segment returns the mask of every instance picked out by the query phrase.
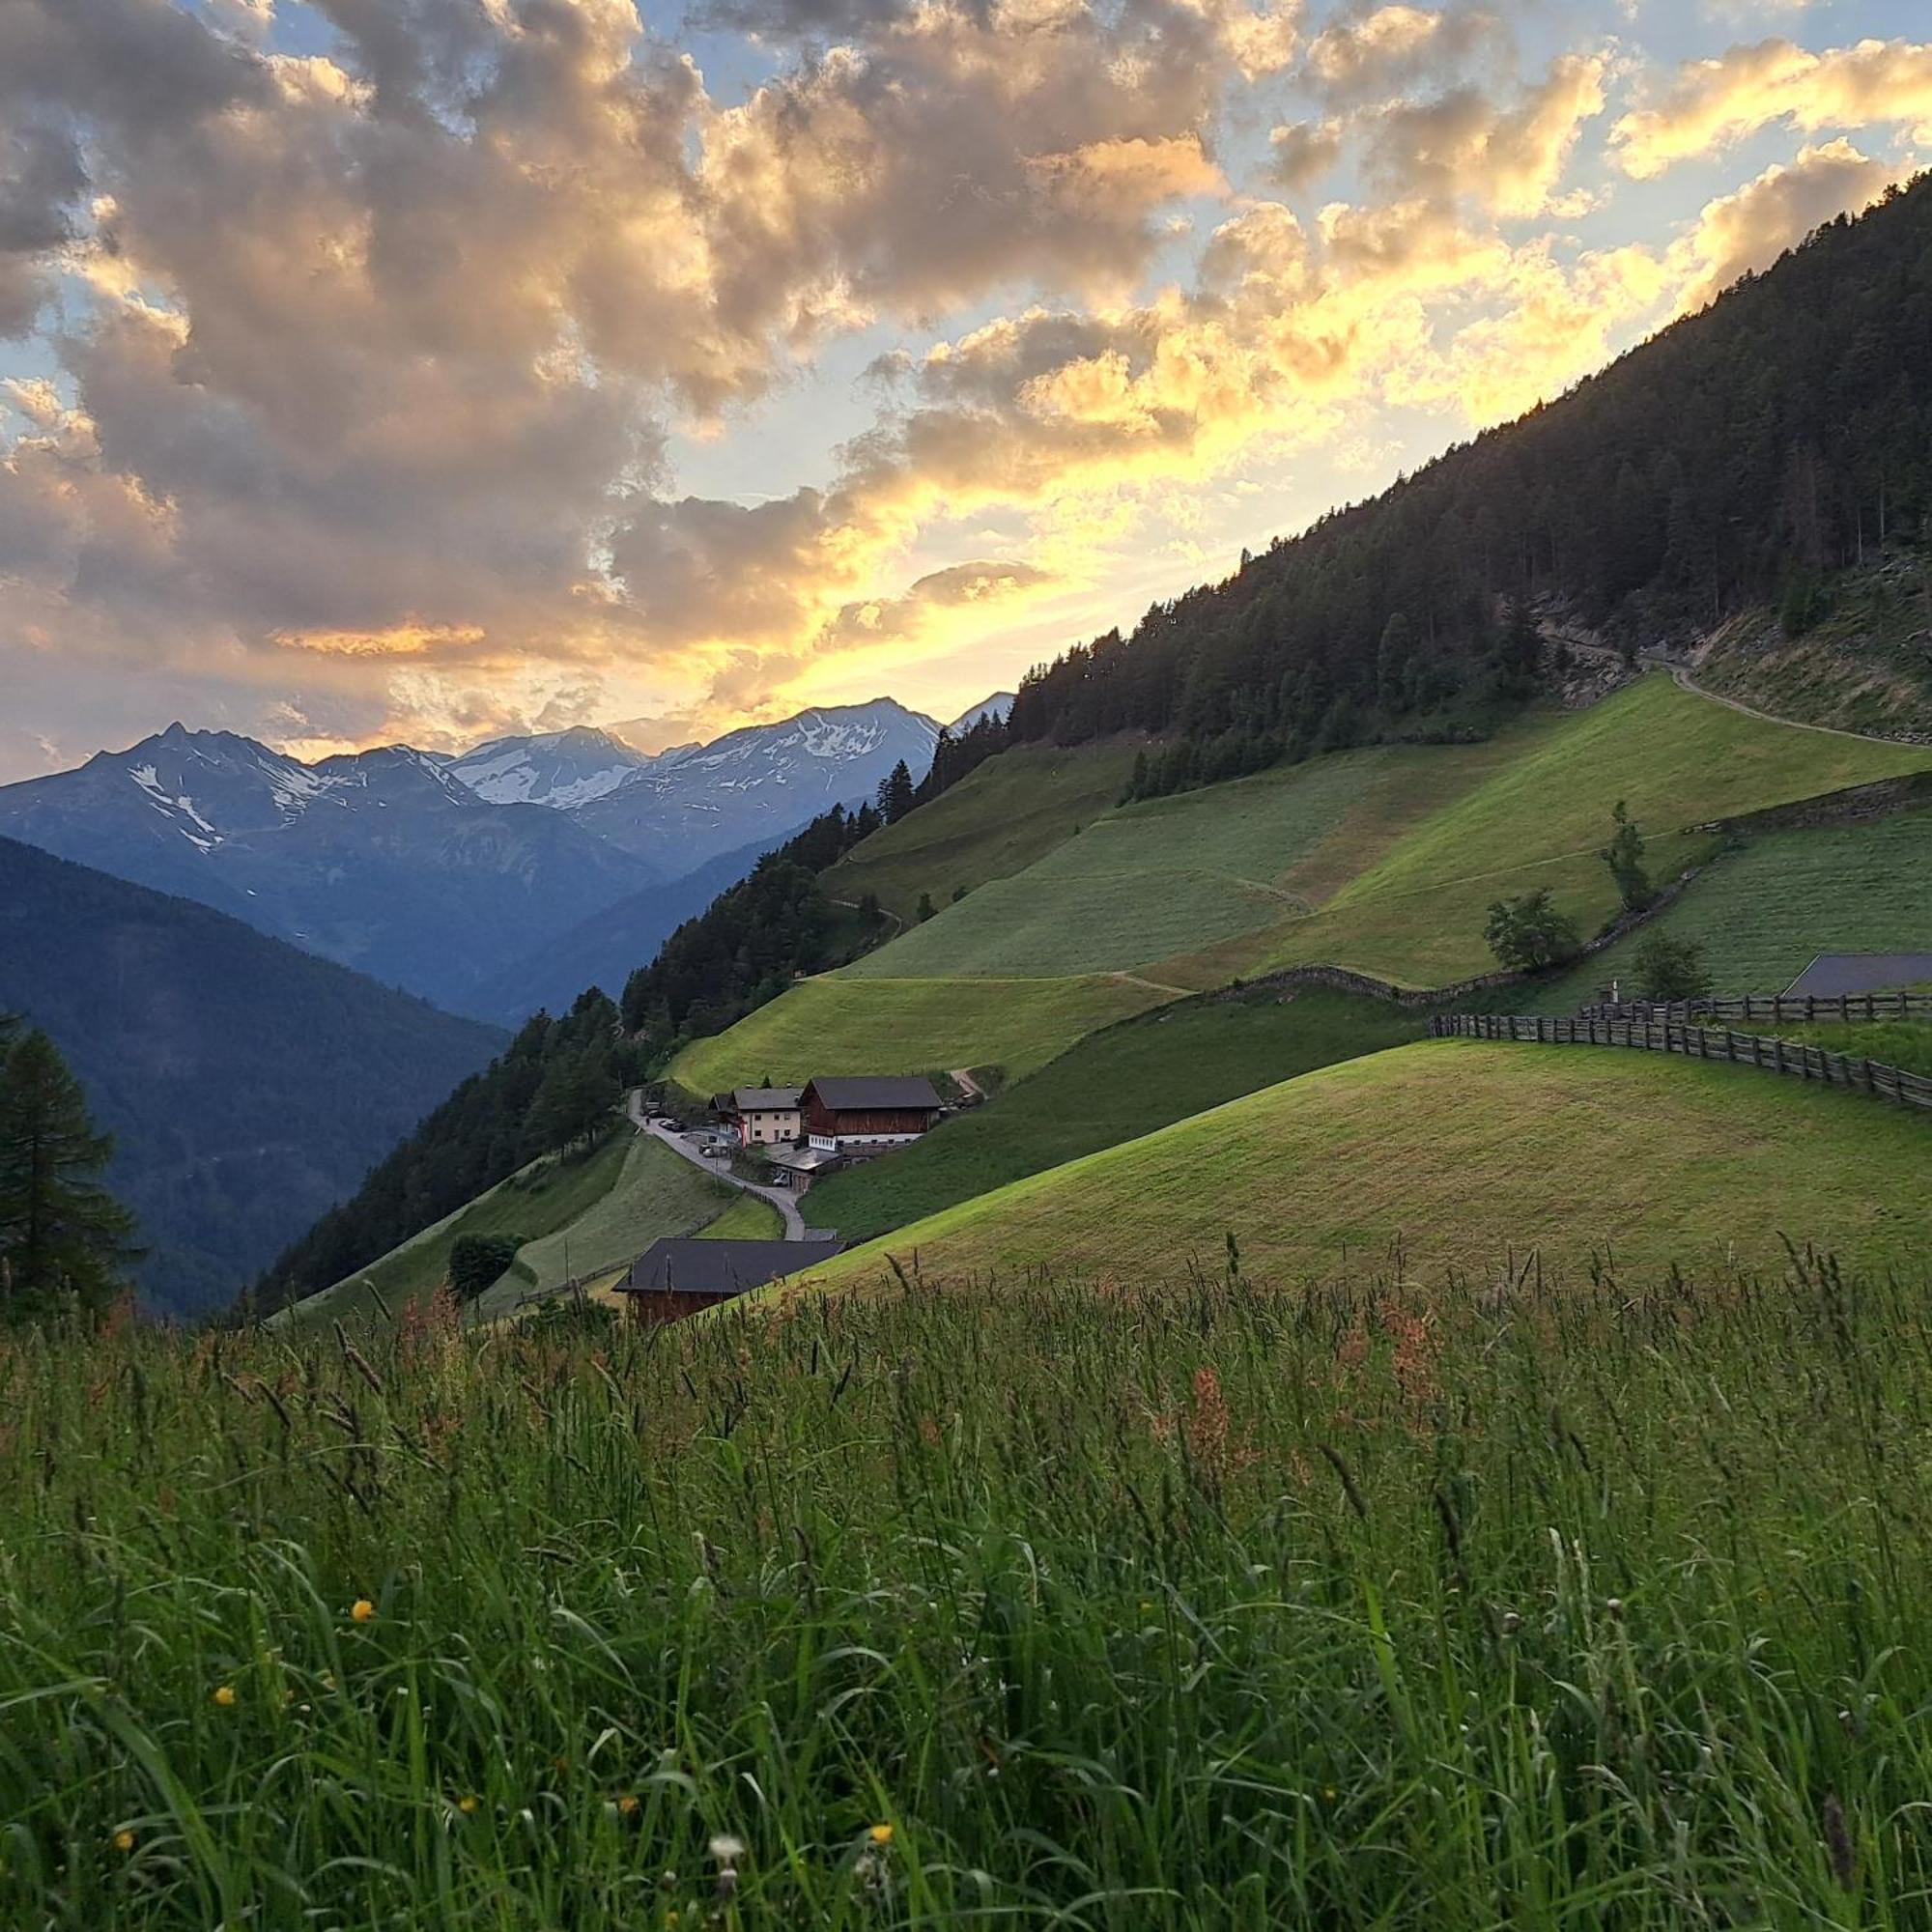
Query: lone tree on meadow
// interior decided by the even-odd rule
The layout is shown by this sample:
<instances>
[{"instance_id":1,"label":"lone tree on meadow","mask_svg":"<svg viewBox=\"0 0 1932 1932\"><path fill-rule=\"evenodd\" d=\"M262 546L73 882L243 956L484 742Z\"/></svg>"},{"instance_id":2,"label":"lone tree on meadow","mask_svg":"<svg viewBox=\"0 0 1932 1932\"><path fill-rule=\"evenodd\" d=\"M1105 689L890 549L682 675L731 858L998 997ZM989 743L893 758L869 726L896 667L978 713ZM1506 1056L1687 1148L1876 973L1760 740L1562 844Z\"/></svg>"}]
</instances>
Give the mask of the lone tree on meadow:
<instances>
[{"instance_id":1,"label":"lone tree on meadow","mask_svg":"<svg viewBox=\"0 0 1932 1932\"><path fill-rule=\"evenodd\" d=\"M14 1039L12 1024L0 1018L0 1311L14 1320L55 1314L71 1305L95 1314L116 1299L128 1286L126 1270L136 1258L132 1217L97 1181L114 1152L112 1138L95 1129L81 1088L48 1036L36 1028Z\"/></svg>"},{"instance_id":2,"label":"lone tree on meadow","mask_svg":"<svg viewBox=\"0 0 1932 1932\"><path fill-rule=\"evenodd\" d=\"M1484 935L1500 964L1513 969L1530 971L1546 968L1573 955L1581 944L1576 923L1552 905L1550 889L1492 902Z\"/></svg>"},{"instance_id":3,"label":"lone tree on meadow","mask_svg":"<svg viewBox=\"0 0 1932 1932\"><path fill-rule=\"evenodd\" d=\"M1640 830L1621 799L1613 809L1613 832L1609 843L1599 853L1617 886L1621 907L1626 913L1640 911L1652 901L1654 893L1644 866L1645 843Z\"/></svg>"}]
</instances>

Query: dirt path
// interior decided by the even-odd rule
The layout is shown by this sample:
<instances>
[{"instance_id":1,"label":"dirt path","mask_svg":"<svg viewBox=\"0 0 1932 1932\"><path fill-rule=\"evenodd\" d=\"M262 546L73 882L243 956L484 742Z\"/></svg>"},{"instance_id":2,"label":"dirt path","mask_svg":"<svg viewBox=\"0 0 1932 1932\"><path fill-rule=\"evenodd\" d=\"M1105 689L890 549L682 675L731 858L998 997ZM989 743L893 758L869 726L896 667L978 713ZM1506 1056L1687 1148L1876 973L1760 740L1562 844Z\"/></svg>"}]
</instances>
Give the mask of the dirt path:
<instances>
[{"instance_id":1,"label":"dirt path","mask_svg":"<svg viewBox=\"0 0 1932 1932\"><path fill-rule=\"evenodd\" d=\"M1637 653L1638 664L1668 670L1677 686L1685 692L1757 721L1857 741L1897 747L1911 741L1802 721L1764 711L1703 687L1694 681L1689 668L1657 652ZM1563 639L1573 652L1605 660L1621 659L1621 654L1610 648L1569 638Z\"/></svg>"},{"instance_id":2,"label":"dirt path","mask_svg":"<svg viewBox=\"0 0 1932 1932\"><path fill-rule=\"evenodd\" d=\"M895 930L892 936L895 937L904 930L904 922L902 918L882 904L879 909L882 915L893 922ZM834 898L829 903L856 911L860 910L859 902Z\"/></svg>"},{"instance_id":3,"label":"dirt path","mask_svg":"<svg viewBox=\"0 0 1932 1932\"><path fill-rule=\"evenodd\" d=\"M729 1171L728 1166L705 1158L680 1134L653 1123L642 1110L640 1090L632 1090L627 1098L627 1115L639 1132L649 1134L696 1167L731 1187L761 1198L779 1210L783 1223L783 1239L794 1241L806 1239L806 1227L790 1191L749 1182Z\"/></svg>"},{"instance_id":4,"label":"dirt path","mask_svg":"<svg viewBox=\"0 0 1932 1932\"><path fill-rule=\"evenodd\" d=\"M1136 985L1150 990L1179 997L1192 997L1198 989L1185 988L1152 980L1132 972L1115 971L1104 976L1119 981Z\"/></svg>"},{"instance_id":5,"label":"dirt path","mask_svg":"<svg viewBox=\"0 0 1932 1932\"><path fill-rule=\"evenodd\" d=\"M983 1100L986 1096L984 1089L974 1077L970 1070L965 1068L948 1069L949 1078L968 1096L977 1100Z\"/></svg>"}]
</instances>

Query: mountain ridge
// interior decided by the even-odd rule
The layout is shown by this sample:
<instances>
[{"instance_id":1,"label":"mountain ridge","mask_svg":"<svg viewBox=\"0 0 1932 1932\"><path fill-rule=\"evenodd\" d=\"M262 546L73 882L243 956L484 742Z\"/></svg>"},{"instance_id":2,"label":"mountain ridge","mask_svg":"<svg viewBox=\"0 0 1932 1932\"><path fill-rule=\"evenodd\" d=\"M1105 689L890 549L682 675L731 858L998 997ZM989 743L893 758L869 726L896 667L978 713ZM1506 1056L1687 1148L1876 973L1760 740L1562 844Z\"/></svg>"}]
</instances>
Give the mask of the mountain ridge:
<instances>
[{"instance_id":1,"label":"mountain ridge","mask_svg":"<svg viewBox=\"0 0 1932 1932\"><path fill-rule=\"evenodd\" d=\"M98 1120L119 1142L108 1184L136 1213L149 1258L137 1274L152 1304L175 1315L197 1315L227 1300L295 1235L359 1183L366 1170L458 1081L485 1064L506 1037L376 982L188 897L164 894L0 837L0 1009L18 1010L48 1032L82 1082Z\"/></svg>"}]
</instances>

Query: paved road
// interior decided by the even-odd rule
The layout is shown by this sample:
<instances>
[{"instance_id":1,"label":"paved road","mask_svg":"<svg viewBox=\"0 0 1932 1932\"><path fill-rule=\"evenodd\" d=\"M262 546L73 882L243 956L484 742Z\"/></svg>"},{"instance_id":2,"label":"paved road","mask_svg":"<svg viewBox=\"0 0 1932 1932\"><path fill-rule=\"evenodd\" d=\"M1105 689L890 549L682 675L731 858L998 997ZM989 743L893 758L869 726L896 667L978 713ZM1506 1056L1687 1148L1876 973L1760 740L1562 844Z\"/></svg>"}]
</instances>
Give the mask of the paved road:
<instances>
[{"instance_id":1,"label":"paved road","mask_svg":"<svg viewBox=\"0 0 1932 1932\"><path fill-rule=\"evenodd\" d=\"M706 1158L680 1134L654 1124L642 1110L640 1090L632 1090L627 1100L627 1114L638 1130L651 1135L681 1156L726 1184L771 1203L783 1218L783 1238L794 1241L806 1239L806 1227L790 1191L747 1181L729 1171L729 1164Z\"/></svg>"}]
</instances>

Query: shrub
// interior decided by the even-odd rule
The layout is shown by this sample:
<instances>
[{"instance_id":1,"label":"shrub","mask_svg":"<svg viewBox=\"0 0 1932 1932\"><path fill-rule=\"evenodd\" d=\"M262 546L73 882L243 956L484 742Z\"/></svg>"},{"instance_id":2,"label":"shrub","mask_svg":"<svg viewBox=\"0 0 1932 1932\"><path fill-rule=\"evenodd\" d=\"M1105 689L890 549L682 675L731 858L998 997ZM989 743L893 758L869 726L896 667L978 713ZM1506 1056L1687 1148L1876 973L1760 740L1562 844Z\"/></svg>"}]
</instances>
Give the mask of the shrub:
<instances>
[{"instance_id":1,"label":"shrub","mask_svg":"<svg viewBox=\"0 0 1932 1932\"><path fill-rule=\"evenodd\" d=\"M1648 933L1634 952L1634 971L1642 998L1663 1002L1687 1001L1707 997L1712 989L1712 976L1703 964L1705 950L1701 944L1675 937L1660 929Z\"/></svg>"}]
</instances>

